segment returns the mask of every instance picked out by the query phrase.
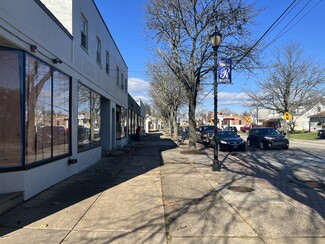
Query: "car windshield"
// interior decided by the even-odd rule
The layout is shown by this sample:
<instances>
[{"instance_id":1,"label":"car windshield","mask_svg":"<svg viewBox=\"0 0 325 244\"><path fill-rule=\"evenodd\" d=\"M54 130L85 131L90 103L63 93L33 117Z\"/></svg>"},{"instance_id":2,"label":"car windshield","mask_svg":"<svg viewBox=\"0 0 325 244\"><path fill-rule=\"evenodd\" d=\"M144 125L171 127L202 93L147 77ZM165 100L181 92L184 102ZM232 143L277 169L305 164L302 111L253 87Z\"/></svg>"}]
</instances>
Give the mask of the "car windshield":
<instances>
[{"instance_id":1,"label":"car windshield","mask_svg":"<svg viewBox=\"0 0 325 244\"><path fill-rule=\"evenodd\" d=\"M218 137L219 139L226 138L237 138L238 136L232 131L218 131Z\"/></svg>"},{"instance_id":2,"label":"car windshield","mask_svg":"<svg viewBox=\"0 0 325 244\"><path fill-rule=\"evenodd\" d=\"M281 134L275 129L273 128L270 128L266 129L261 129L260 132L261 135L277 135Z\"/></svg>"},{"instance_id":3,"label":"car windshield","mask_svg":"<svg viewBox=\"0 0 325 244\"><path fill-rule=\"evenodd\" d=\"M216 127L212 126L202 126L202 132L207 131L214 131L214 128Z\"/></svg>"}]
</instances>

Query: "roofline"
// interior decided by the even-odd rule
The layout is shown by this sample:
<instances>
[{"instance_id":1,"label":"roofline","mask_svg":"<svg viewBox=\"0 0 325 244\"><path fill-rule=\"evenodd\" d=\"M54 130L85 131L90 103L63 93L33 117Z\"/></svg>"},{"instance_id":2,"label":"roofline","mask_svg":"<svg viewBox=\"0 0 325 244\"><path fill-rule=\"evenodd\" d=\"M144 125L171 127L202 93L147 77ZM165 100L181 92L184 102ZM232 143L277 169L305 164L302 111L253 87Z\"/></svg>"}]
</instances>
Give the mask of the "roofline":
<instances>
[{"instance_id":1,"label":"roofline","mask_svg":"<svg viewBox=\"0 0 325 244\"><path fill-rule=\"evenodd\" d=\"M93 3L102 21L106 28L106 29L110 36L113 42L121 57L127 69L128 69L128 67L118 47L115 41L108 28L98 8L94 0L92 0Z\"/></svg>"}]
</instances>

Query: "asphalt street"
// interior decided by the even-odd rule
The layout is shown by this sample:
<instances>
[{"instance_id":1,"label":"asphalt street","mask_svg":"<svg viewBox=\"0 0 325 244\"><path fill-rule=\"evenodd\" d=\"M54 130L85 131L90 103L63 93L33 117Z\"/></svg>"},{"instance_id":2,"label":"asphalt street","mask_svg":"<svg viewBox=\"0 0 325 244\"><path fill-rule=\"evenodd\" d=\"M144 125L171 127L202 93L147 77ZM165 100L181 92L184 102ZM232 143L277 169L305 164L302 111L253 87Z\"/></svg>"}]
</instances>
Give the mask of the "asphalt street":
<instances>
[{"instance_id":1,"label":"asphalt street","mask_svg":"<svg viewBox=\"0 0 325 244\"><path fill-rule=\"evenodd\" d=\"M284 176L278 171L242 156L246 153L220 153L219 157L223 164L221 172L212 171L212 154L210 149L203 147L194 152L188 150L188 145L176 145L166 134L152 133L144 137L141 142L133 143L128 147L110 154L86 170L58 184L8 212L0 216L0 243L213 243L325 243L325 195L324 191L305 185L298 184ZM279 150L274 154L280 154Z\"/></svg>"}]
</instances>

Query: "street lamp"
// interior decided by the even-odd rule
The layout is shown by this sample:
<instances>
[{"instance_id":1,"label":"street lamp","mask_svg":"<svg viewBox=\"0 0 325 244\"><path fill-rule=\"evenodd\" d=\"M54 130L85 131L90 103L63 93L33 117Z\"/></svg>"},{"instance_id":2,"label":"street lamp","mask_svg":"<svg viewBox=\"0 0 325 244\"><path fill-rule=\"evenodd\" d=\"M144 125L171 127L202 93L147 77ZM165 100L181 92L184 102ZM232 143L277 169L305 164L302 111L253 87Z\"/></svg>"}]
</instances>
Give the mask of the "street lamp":
<instances>
[{"instance_id":1,"label":"street lamp","mask_svg":"<svg viewBox=\"0 0 325 244\"><path fill-rule=\"evenodd\" d=\"M218 60L217 53L219 46L220 45L222 36L219 32L215 31L211 36L210 34L210 40L213 48L214 54L214 126L215 124L214 132L214 143L215 141L214 150L214 154L212 170L215 171L220 171L221 167L221 165L218 158L218 111L218 79L217 75L218 65Z\"/></svg>"}]
</instances>

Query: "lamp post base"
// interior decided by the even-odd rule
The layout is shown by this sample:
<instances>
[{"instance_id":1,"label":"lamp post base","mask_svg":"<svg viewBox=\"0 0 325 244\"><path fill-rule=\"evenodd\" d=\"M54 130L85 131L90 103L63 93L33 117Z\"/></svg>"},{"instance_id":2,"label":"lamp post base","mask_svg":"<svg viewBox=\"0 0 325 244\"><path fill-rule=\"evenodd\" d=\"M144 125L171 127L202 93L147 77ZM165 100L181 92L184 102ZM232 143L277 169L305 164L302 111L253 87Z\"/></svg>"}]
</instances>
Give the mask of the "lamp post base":
<instances>
[{"instance_id":1,"label":"lamp post base","mask_svg":"<svg viewBox=\"0 0 325 244\"><path fill-rule=\"evenodd\" d=\"M213 161L212 170L213 171L219 171L220 173L221 169L221 165L219 161L219 160L214 159Z\"/></svg>"}]
</instances>

